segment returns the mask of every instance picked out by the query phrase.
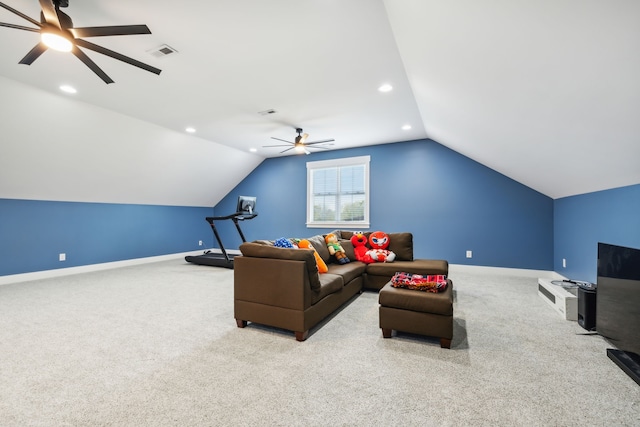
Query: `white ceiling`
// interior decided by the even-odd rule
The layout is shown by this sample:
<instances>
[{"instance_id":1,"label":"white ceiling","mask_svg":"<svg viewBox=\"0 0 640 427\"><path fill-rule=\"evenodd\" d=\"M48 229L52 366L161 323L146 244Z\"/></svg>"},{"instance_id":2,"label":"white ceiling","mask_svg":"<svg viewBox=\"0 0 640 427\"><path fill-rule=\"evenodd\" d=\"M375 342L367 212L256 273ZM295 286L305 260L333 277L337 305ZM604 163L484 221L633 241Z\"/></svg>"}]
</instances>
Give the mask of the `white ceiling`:
<instances>
[{"instance_id":1,"label":"white ceiling","mask_svg":"<svg viewBox=\"0 0 640 427\"><path fill-rule=\"evenodd\" d=\"M0 27L0 75L48 91L111 110L179 132L194 126L197 137L245 151L255 147L261 157L278 156L283 148L261 148L279 143L270 137L293 140L296 126L311 134L309 140L336 138L330 149L430 138L553 198L640 183L640 126L636 117L640 109L640 4L637 0L453 1L419 0L319 0L169 1L137 0L115 2L70 0L65 12L73 18L75 26L147 24L153 35L93 38L89 40L164 70L158 76L88 50L88 55L117 83L106 85L73 55L48 51L28 67L17 63L38 41L38 34ZM38 0L0 0L36 20L40 14ZM148 52L166 43L178 52L159 59ZM0 21L29 26L28 22L0 8ZM60 94L58 85L71 84L79 90L75 95ZM393 85L393 91L383 94L376 90L383 82ZM276 114L258 114L272 108ZM410 123L411 130L400 129Z\"/></svg>"}]
</instances>

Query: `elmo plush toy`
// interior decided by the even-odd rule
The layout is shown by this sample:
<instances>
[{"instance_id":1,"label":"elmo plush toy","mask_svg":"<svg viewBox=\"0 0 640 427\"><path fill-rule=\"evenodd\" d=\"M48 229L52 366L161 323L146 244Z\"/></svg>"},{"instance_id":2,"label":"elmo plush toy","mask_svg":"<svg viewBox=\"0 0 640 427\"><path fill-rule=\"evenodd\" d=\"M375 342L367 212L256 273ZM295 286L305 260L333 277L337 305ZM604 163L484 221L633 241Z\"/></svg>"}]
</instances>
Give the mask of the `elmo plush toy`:
<instances>
[{"instance_id":1,"label":"elmo plush toy","mask_svg":"<svg viewBox=\"0 0 640 427\"><path fill-rule=\"evenodd\" d=\"M386 249L389 245L390 241L389 237L385 232L377 231L372 233L369 237L369 243L372 249L369 250L365 253L372 258L374 262L393 262L396 256L395 253Z\"/></svg>"},{"instance_id":2,"label":"elmo plush toy","mask_svg":"<svg viewBox=\"0 0 640 427\"><path fill-rule=\"evenodd\" d=\"M356 259L361 262L368 263L373 263L374 261L366 252L370 249L366 246L367 242L367 237L361 232L355 232L350 239L354 247L354 251Z\"/></svg>"}]
</instances>

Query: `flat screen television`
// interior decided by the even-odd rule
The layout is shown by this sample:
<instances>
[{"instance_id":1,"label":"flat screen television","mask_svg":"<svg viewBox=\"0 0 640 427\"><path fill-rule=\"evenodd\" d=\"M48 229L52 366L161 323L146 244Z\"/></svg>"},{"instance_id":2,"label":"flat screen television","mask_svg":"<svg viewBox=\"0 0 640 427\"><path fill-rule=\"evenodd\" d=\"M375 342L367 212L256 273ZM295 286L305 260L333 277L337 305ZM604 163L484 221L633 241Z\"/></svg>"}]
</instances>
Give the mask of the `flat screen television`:
<instances>
[{"instance_id":1,"label":"flat screen television","mask_svg":"<svg viewBox=\"0 0 640 427\"><path fill-rule=\"evenodd\" d=\"M626 247L603 243L598 243L597 285L596 304L596 332L616 347L615 349L607 349L607 355L613 361L640 385L640 250Z\"/></svg>"},{"instance_id":2,"label":"flat screen television","mask_svg":"<svg viewBox=\"0 0 640 427\"><path fill-rule=\"evenodd\" d=\"M255 215L256 197L254 196L239 196L238 198L236 212L237 214L246 215Z\"/></svg>"}]
</instances>

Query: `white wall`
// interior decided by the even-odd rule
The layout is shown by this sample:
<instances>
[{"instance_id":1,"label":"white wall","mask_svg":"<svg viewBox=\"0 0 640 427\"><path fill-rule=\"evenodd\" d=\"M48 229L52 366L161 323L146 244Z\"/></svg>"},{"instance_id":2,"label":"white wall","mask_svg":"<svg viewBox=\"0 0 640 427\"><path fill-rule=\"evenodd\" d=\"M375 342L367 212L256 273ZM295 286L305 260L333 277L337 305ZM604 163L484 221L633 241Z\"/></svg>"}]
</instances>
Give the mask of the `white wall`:
<instances>
[{"instance_id":1,"label":"white wall","mask_svg":"<svg viewBox=\"0 0 640 427\"><path fill-rule=\"evenodd\" d=\"M188 206L213 206L263 161L261 157L189 135L170 130L117 113L73 100L69 96L49 93L0 77L0 198Z\"/></svg>"}]
</instances>

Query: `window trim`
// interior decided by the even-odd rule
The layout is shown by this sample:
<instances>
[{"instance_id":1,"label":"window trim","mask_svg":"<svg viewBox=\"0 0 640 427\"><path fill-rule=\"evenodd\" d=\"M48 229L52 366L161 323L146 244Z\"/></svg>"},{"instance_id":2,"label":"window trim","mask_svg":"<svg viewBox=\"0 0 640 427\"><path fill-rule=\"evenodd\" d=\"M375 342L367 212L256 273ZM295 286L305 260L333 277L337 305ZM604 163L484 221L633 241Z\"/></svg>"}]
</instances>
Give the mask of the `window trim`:
<instances>
[{"instance_id":1,"label":"window trim","mask_svg":"<svg viewBox=\"0 0 640 427\"><path fill-rule=\"evenodd\" d=\"M334 228L341 227L356 228L361 228L365 229L370 227L370 218L369 214L370 208L370 187L369 182L370 160L370 156L360 156L355 157L307 162L307 207L306 224L307 228ZM313 208L312 187L312 177L313 171L320 169L334 167L345 167L347 166L364 166L364 191L365 195L364 208L364 220L360 221L312 221Z\"/></svg>"}]
</instances>

